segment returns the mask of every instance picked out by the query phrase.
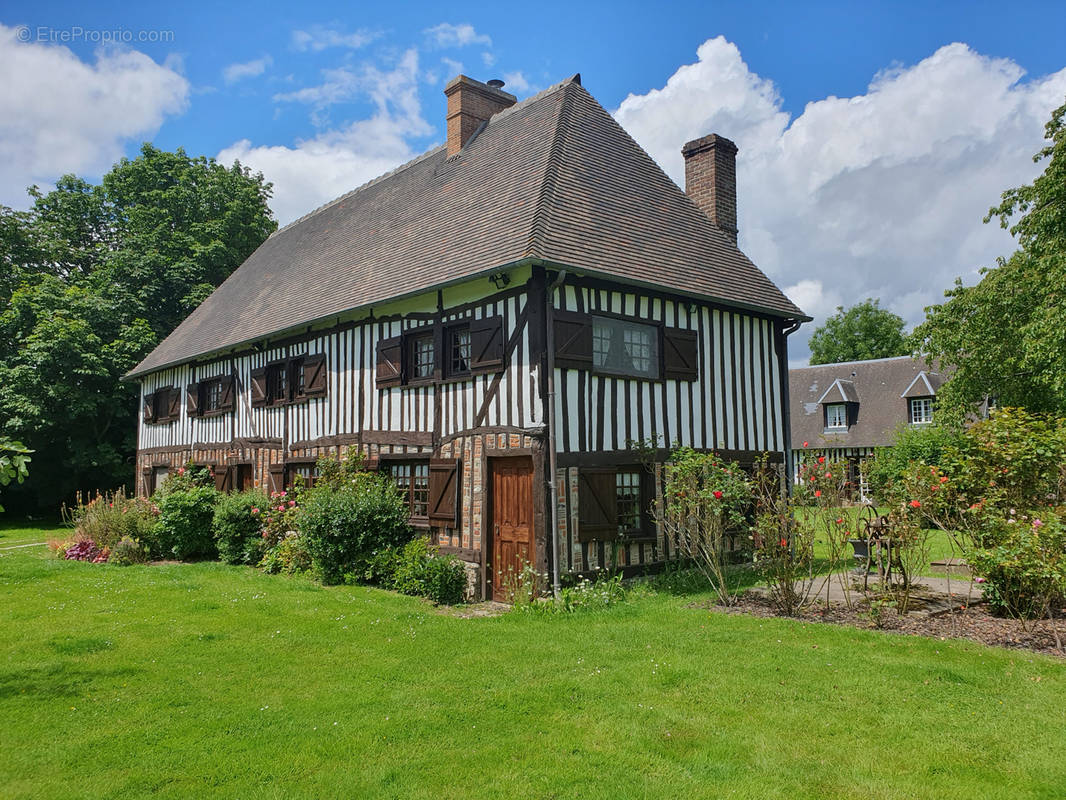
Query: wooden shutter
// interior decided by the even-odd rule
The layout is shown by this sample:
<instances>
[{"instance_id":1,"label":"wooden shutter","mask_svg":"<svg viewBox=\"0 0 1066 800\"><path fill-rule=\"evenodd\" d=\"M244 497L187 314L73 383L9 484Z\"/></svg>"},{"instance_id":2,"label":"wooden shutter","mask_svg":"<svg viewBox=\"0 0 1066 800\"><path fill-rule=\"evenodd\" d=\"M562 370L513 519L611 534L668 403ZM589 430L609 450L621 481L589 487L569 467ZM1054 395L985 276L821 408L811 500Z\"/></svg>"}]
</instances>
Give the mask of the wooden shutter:
<instances>
[{"instance_id":1,"label":"wooden shutter","mask_svg":"<svg viewBox=\"0 0 1066 800\"><path fill-rule=\"evenodd\" d=\"M377 344L376 375L376 381L378 388L400 385L403 379L402 362L403 336L399 336L380 340Z\"/></svg>"},{"instance_id":2,"label":"wooden shutter","mask_svg":"<svg viewBox=\"0 0 1066 800\"><path fill-rule=\"evenodd\" d=\"M169 388L169 394L167 400L167 420L172 421L180 418L181 390L176 387Z\"/></svg>"},{"instance_id":3,"label":"wooden shutter","mask_svg":"<svg viewBox=\"0 0 1066 800\"><path fill-rule=\"evenodd\" d=\"M233 489L234 471L235 467L227 467L220 465L216 465L214 469L214 477L216 489L221 492L231 492Z\"/></svg>"},{"instance_id":4,"label":"wooden shutter","mask_svg":"<svg viewBox=\"0 0 1066 800\"><path fill-rule=\"evenodd\" d=\"M280 492L285 490L285 466L282 464L275 464L268 467L268 492Z\"/></svg>"},{"instance_id":5,"label":"wooden shutter","mask_svg":"<svg viewBox=\"0 0 1066 800\"><path fill-rule=\"evenodd\" d=\"M592 345L592 321L589 315L572 312L555 311L553 327L555 352L555 367L590 370L593 364Z\"/></svg>"},{"instance_id":6,"label":"wooden shutter","mask_svg":"<svg viewBox=\"0 0 1066 800\"><path fill-rule=\"evenodd\" d=\"M579 469L579 523L578 538L581 543L593 540L614 540L618 535L616 471L612 469Z\"/></svg>"},{"instance_id":7,"label":"wooden shutter","mask_svg":"<svg viewBox=\"0 0 1066 800\"><path fill-rule=\"evenodd\" d=\"M693 330L670 328L664 328L664 375L665 379L686 380L697 380L699 376L698 364L699 356L698 333Z\"/></svg>"},{"instance_id":8,"label":"wooden shutter","mask_svg":"<svg viewBox=\"0 0 1066 800\"><path fill-rule=\"evenodd\" d=\"M267 371L265 367L252 370L250 375L251 383L251 406L254 408L261 408L266 406L268 401L267 384Z\"/></svg>"},{"instance_id":9,"label":"wooden shutter","mask_svg":"<svg viewBox=\"0 0 1066 800\"><path fill-rule=\"evenodd\" d=\"M491 371L500 368L504 365L504 341L503 320L501 316L497 315L477 320L470 320L471 362L471 371Z\"/></svg>"},{"instance_id":10,"label":"wooden shutter","mask_svg":"<svg viewBox=\"0 0 1066 800\"><path fill-rule=\"evenodd\" d=\"M309 355L303 361L301 367L303 374L304 395L310 397L324 396L327 392L328 384L328 373L325 354Z\"/></svg>"},{"instance_id":11,"label":"wooden shutter","mask_svg":"<svg viewBox=\"0 0 1066 800\"><path fill-rule=\"evenodd\" d=\"M143 422L149 424L154 422L154 393L148 393L144 395L142 407Z\"/></svg>"},{"instance_id":12,"label":"wooden shutter","mask_svg":"<svg viewBox=\"0 0 1066 800\"><path fill-rule=\"evenodd\" d=\"M233 375L221 377L221 398L219 408L220 411L232 411L235 406L235 380Z\"/></svg>"},{"instance_id":13,"label":"wooden shutter","mask_svg":"<svg viewBox=\"0 0 1066 800\"><path fill-rule=\"evenodd\" d=\"M186 391L186 406L187 414L190 418L199 414L199 385L196 383L187 384Z\"/></svg>"},{"instance_id":14,"label":"wooden shutter","mask_svg":"<svg viewBox=\"0 0 1066 800\"><path fill-rule=\"evenodd\" d=\"M428 516L431 523L454 527L458 518L458 490L461 461L452 459L430 460L429 471L429 511Z\"/></svg>"}]
</instances>

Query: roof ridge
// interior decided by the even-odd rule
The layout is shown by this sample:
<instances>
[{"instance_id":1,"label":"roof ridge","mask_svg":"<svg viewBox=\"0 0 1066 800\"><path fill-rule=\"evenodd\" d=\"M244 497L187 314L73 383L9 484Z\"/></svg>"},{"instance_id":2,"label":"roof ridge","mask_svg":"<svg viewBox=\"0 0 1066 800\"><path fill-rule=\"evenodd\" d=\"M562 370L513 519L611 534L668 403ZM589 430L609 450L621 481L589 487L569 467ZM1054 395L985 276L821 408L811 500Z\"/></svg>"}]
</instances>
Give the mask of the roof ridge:
<instances>
[{"instance_id":1,"label":"roof ridge","mask_svg":"<svg viewBox=\"0 0 1066 800\"><path fill-rule=\"evenodd\" d=\"M446 148L446 144L441 144L386 172L319 206L291 221L271 234L270 238L307 219L362 191L415 165ZM495 119L502 119L517 111L574 82L580 83L580 73L576 74L545 89L540 92L495 114L486 124L490 123Z\"/></svg>"},{"instance_id":2,"label":"roof ridge","mask_svg":"<svg viewBox=\"0 0 1066 800\"><path fill-rule=\"evenodd\" d=\"M570 93L564 90L573 82L572 78L559 85L564 92L560 106L544 172L544 177L537 195L533 220L531 226L526 251L526 256L543 256L543 237L547 235L547 227L550 214L550 202L554 196L558 180L559 154L562 148L563 131L567 121Z\"/></svg>"},{"instance_id":3,"label":"roof ridge","mask_svg":"<svg viewBox=\"0 0 1066 800\"><path fill-rule=\"evenodd\" d=\"M923 361L925 357L917 356L904 355L902 356L886 357L874 359L863 359L814 365L810 364L796 367L790 367L789 371L824 368L837 367L845 365L875 363L906 359L913 361Z\"/></svg>"}]
</instances>

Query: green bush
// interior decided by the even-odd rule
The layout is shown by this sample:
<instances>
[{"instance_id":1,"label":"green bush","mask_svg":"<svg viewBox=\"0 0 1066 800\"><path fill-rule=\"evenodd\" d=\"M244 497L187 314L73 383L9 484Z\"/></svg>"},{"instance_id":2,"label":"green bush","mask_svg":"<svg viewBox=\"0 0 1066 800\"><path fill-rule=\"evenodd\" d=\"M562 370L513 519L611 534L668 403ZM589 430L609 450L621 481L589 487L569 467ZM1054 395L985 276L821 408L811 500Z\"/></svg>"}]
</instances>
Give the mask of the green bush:
<instances>
[{"instance_id":1,"label":"green bush","mask_svg":"<svg viewBox=\"0 0 1066 800\"><path fill-rule=\"evenodd\" d=\"M340 583L347 573L363 574L369 561L375 552L403 542L410 536L407 507L387 476L374 473L359 473L347 486L335 489L328 485L313 488L302 497L297 522L298 530L305 538L316 571L324 583Z\"/></svg>"},{"instance_id":2,"label":"green bush","mask_svg":"<svg viewBox=\"0 0 1066 800\"><path fill-rule=\"evenodd\" d=\"M214 510L213 521L213 533L219 555L224 562L231 564L258 564L263 554L263 538L262 534L264 513L271 501L263 491L250 490L245 492L221 496Z\"/></svg>"},{"instance_id":3,"label":"green bush","mask_svg":"<svg viewBox=\"0 0 1066 800\"><path fill-rule=\"evenodd\" d=\"M125 535L110 549L109 563L116 564L122 566L145 563L148 557L147 548L134 538Z\"/></svg>"},{"instance_id":4,"label":"green bush","mask_svg":"<svg viewBox=\"0 0 1066 800\"><path fill-rule=\"evenodd\" d=\"M872 493L879 503L885 504L895 500L893 490L910 464L946 467L949 453L955 452L962 446L964 435L953 429L933 424L901 428L896 431L893 446L876 450L874 456L867 461L865 468L868 485Z\"/></svg>"},{"instance_id":5,"label":"green bush","mask_svg":"<svg viewBox=\"0 0 1066 800\"><path fill-rule=\"evenodd\" d=\"M310 571L313 565L305 537L295 532L289 532L275 545L266 550L260 563L260 567L269 574L298 574Z\"/></svg>"},{"instance_id":6,"label":"green bush","mask_svg":"<svg viewBox=\"0 0 1066 800\"><path fill-rule=\"evenodd\" d=\"M162 494L159 500L159 523L156 529L154 547L161 557L175 557L182 560L215 557L217 553L212 527L215 506L220 494L211 486L194 486L187 489L171 490Z\"/></svg>"},{"instance_id":7,"label":"green bush","mask_svg":"<svg viewBox=\"0 0 1066 800\"><path fill-rule=\"evenodd\" d=\"M381 586L408 595L425 597L439 605L454 605L463 602L467 582L465 568L459 560L451 556L441 556L425 537L416 537L402 547L387 547L373 554L368 560L364 576Z\"/></svg>"}]
</instances>

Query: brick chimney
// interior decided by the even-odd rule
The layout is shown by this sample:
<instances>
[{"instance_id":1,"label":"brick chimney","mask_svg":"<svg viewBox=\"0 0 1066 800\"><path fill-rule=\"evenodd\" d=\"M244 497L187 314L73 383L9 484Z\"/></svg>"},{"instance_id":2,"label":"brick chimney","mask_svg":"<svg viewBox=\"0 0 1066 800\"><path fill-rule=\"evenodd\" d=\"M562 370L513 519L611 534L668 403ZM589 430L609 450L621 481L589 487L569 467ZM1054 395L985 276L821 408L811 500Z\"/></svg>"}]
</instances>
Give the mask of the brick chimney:
<instances>
[{"instance_id":1,"label":"brick chimney","mask_svg":"<svg viewBox=\"0 0 1066 800\"><path fill-rule=\"evenodd\" d=\"M685 191L706 214L716 226L724 232L736 243L738 233L737 220L736 168L735 159L738 148L732 141L716 134L712 134L686 143L681 150L685 160Z\"/></svg>"},{"instance_id":2,"label":"brick chimney","mask_svg":"<svg viewBox=\"0 0 1066 800\"><path fill-rule=\"evenodd\" d=\"M444 90L447 100L447 157L456 156L481 125L495 114L515 104L517 97L501 90L504 83L498 80L491 81L487 84L472 79L463 75L459 75L448 83Z\"/></svg>"}]
</instances>

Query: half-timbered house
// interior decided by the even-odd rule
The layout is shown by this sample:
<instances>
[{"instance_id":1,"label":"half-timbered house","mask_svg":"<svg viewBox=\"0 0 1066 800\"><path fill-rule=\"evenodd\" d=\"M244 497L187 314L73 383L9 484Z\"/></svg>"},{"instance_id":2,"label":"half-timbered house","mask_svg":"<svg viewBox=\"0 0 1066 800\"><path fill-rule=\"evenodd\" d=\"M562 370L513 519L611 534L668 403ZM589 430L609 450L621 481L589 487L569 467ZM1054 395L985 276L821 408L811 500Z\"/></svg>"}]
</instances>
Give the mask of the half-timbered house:
<instances>
[{"instance_id":1,"label":"half-timbered house","mask_svg":"<svg viewBox=\"0 0 1066 800\"><path fill-rule=\"evenodd\" d=\"M497 81L485 84L460 76L447 85L447 143L278 230L129 375L142 385L143 413L138 432L139 491L147 494L167 471L187 461L213 465L220 488L283 487L299 473L310 478L316 457L356 447L374 467L391 472L410 503L412 522L469 564L476 592L500 598L505 574L529 561L541 572L583 572L613 561L625 566L661 562L669 548L648 509L661 479L641 465L633 442L657 442L660 461L674 442L751 461L761 451L785 465L789 446L787 337L806 316L737 248L735 145L714 135L686 144L686 195L583 88L577 75L519 104Z\"/></svg>"}]
</instances>

